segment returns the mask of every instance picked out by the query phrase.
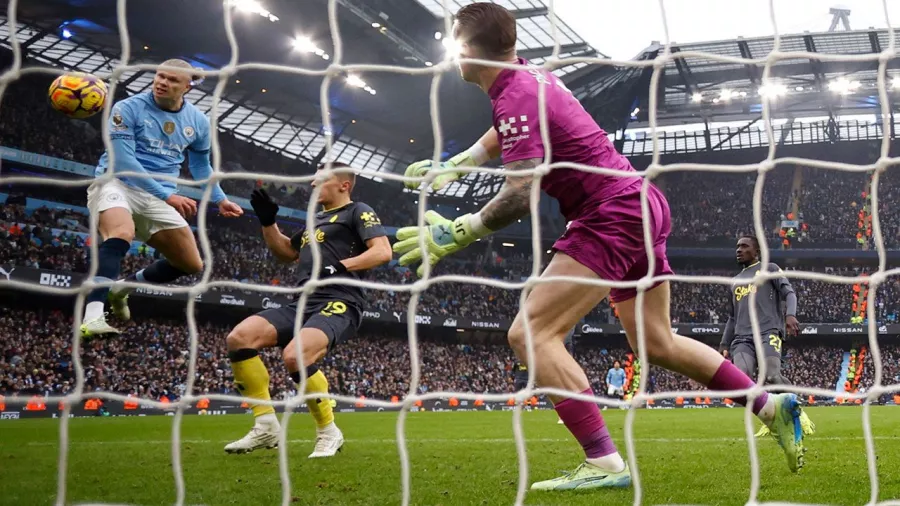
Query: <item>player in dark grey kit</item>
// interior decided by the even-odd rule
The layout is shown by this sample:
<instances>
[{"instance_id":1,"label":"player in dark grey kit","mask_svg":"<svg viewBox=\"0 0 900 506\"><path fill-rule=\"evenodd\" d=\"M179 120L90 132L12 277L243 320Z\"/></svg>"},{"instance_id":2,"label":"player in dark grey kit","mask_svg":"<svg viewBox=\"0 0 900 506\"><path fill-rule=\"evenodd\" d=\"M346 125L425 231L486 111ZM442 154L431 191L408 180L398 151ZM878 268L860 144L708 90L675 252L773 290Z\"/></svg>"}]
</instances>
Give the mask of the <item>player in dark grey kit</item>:
<instances>
[{"instance_id":1,"label":"player in dark grey kit","mask_svg":"<svg viewBox=\"0 0 900 506\"><path fill-rule=\"evenodd\" d=\"M733 363L751 378L755 376L758 364L753 333L750 318L750 294L756 290L756 309L761 332L766 373L765 384L792 384L781 374L782 346L785 335L794 336L799 334L800 326L796 317L797 297L787 277L777 278L759 286L753 285L753 280L763 269L760 259L759 241L754 236L746 235L739 238L736 247L736 260L744 268L734 279L731 285L732 294L729 300L732 310L727 322L720 346L723 355L732 359ZM805 434L813 434L815 427L804 413L800 420ZM766 272L782 272L778 265L769 262ZM768 434L768 428L764 426L757 434L757 438Z\"/></svg>"}]
</instances>

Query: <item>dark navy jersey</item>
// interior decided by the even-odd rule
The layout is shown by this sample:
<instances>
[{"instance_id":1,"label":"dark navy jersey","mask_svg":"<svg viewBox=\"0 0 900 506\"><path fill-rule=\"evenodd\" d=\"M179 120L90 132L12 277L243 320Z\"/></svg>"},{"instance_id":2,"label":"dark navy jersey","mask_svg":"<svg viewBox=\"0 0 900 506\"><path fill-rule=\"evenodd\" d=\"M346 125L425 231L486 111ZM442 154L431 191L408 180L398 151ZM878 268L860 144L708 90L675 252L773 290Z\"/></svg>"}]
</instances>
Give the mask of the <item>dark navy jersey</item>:
<instances>
[{"instance_id":1,"label":"dark navy jersey","mask_svg":"<svg viewBox=\"0 0 900 506\"><path fill-rule=\"evenodd\" d=\"M322 266L333 265L343 260L357 256L367 249L366 241L387 235L380 220L372 208L364 203L352 202L339 208L318 212L315 218L316 235L315 239L320 247ZM365 299L361 288L343 285L329 285L317 289L313 295L315 299L339 299L353 304L360 310L365 304ZM299 284L303 285L310 279L313 259L308 231L304 230L291 237L291 245L299 254ZM342 273L341 277L360 279L362 271Z\"/></svg>"}]
</instances>

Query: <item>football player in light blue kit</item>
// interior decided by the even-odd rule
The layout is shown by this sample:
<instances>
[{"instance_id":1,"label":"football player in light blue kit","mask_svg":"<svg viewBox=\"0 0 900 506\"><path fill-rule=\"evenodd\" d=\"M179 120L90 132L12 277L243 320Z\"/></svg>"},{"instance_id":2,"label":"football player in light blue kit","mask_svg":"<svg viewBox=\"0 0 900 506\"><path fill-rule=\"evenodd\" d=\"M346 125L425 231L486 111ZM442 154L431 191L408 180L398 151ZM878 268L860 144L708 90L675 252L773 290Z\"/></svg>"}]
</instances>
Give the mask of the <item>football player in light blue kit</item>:
<instances>
[{"instance_id":1,"label":"football player in light blue kit","mask_svg":"<svg viewBox=\"0 0 900 506\"><path fill-rule=\"evenodd\" d=\"M607 394L611 397L615 396L621 398L624 394L624 386L626 378L625 371L620 367L620 362L616 359L612 368L609 369L606 377L607 389Z\"/></svg>"},{"instance_id":2,"label":"football player in light blue kit","mask_svg":"<svg viewBox=\"0 0 900 506\"><path fill-rule=\"evenodd\" d=\"M88 206L91 213L99 213L98 229L102 240L98 248L98 267L96 281L108 281L118 278L122 261L136 236L160 252L165 258L130 276L126 280L154 283L169 283L182 276L202 271L202 261L196 242L187 221L198 212L195 200L176 194L175 182L148 178L120 176L105 183L95 182L88 188ZM94 175L98 176L110 170L109 149L113 150L114 172L135 172L157 175L178 176L187 151L191 175L198 180L207 178L213 173L210 161L210 122L204 114L183 98L193 83L192 67L187 61L172 59L163 63L162 67L176 67L185 71L161 70L156 72L151 91L130 97L115 104L109 122L110 145L100 160ZM88 296L81 332L82 337L119 333L105 321L105 302L108 297L113 313L122 320L131 319L127 299L129 290L124 287L94 289ZM236 217L243 214L241 207L229 201L217 183L212 190L212 199L223 217Z\"/></svg>"}]
</instances>

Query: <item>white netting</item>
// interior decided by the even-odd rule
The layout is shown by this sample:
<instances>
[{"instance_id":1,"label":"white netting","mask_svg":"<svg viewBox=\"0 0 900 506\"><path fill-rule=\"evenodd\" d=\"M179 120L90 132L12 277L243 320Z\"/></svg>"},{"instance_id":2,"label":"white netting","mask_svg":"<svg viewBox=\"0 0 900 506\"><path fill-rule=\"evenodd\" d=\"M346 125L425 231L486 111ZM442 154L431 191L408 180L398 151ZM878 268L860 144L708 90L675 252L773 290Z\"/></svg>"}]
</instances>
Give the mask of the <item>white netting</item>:
<instances>
[{"instance_id":1,"label":"white netting","mask_svg":"<svg viewBox=\"0 0 900 506\"><path fill-rule=\"evenodd\" d=\"M423 279L411 285L392 285L350 280L317 280L322 258L316 241L311 241L314 262L312 279L302 288L286 288L227 281L210 281L213 257L206 229L205 213L199 213L198 224L201 251L205 261L201 282L192 287L170 287L169 292L189 294L187 311L190 345L185 395L173 405L142 399L144 406L175 408L172 436L172 461L178 505L185 503L185 488L181 459L181 422L185 409L201 398L193 395L198 343L194 296L214 287L238 288L277 293L300 293L295 333L299 328L308 295L321 285L338 284L411 293L408 314L415 316L421 292L437 282L473 283L522 292L522 303L531 288L541 283L562 281L600 286L638 289L637 307L642 307L646 290L659 280L730 285L732 279L718 276L652 276L656 260L652 248L650 220L644 220L644 236L649 260L648 275L636 282L591 281L572 277L540 277L540 220L532 219L533 272L527 281L516 283L459 275L431 277L427 265ZM753 199L754 227L757 237L767 237L762 221L762 191L767 172L782 162L843 171L874 171L871 193L874 238L878 255L878 270L867 277L846 277L799 271L786 272L787 277L842 283L868 282L868 338L875 370L873 387L865 393L845 396L864 400L862 417L871 490L870 503L878 503L878 479L870 416L870 402L899 386L882 386L882 368L875 321L875 293L887 276L900 274L900 268L887 270L878 210L878 185L880 174L896 161L888 157L890 138L883 134L880 157L874 164L856 165L797 158L776 158L776 144L771 124L768 100L764 98L762 112L769 149L765 159L755 164L737 166L684 163L661 165L657 129L657 93L650 92L649 122L653 141L653 161L647 169L637 174L644 178L641 194L642 213L648 214L647 188L651 179L667 171L703 171L758 172ZM609 405L642 406L645 401L694 395L692 391L645 394L648 370L642 373L638 392L629 403L575 394L556 389L534 388L533 368L529 369L528 388L516 394L475 394L471 392L432 392L418 395L420 370L415 317L407 319L411 365L409 393L403 400L396 428L404 506L410 503L410 466L405 437L406 414L417 401L455 396L459 399L494 401L517 400L512 422L520 468L516 504L523 504L528 480L525 440L522 429L522 401L534 395L551 394ZM700 52L670 52L664 2L660 0L660 11L666 35L665 50L652 61L623 61L584 57L560 59L557 21L551 0L549 4L554 50L543 66L549 69L577 63L631 67L653 67L650 89L656 91L664 65L677 58L700 58L743 65L764 65L762 82L767 82L772 66L781 59L854 62L878 60L877 80L882 118L891 117L885 82L887 62L895 56L895 37L888 18L887 2L882 3L888 28L888 47L879 53L839 55L801 51L781 52L773 0L768 4L775 40L774 48L766 57L747 59ZM433 74L430 102L436 161L443 145L437 98L442 73L453 64L448 60L429 69L370 64L345 65L337 15L338 0L328 0L328 11L334 50L332 62L325 71L262 63L237 64L239 49L232 25L232 11L226 2L224 22L232 60L219 71L199 73L219 76L210 116L213 132L217 132L218 106L229 77L239 70L262 70L324 77L321 89L322 124L327 132L331 130L328 90L333 78L346 72L394 72L412 75ZM78 288L55 288L14 281L0 281L0 287L52 294L77 294L72 356L76 379L71 395L47 398L47 402L63 402L64 408L60 421L57 504L65 504L69 448L68 421L72 406L84 399L85 374L80 359L80 339L77 332L87 292L104 285L91 281L97 270L97 240L91 241L91 261L88 279ZM16 36L16 0L7 7L14 63L0 78L0 96L11 81L30 73L61 74L62 70L44 67L22 67L22 51ZM223 174L220 169L221 159L217 134L212 137L214 175L206 182L163 177L190 186L232 178L308 184L317 176L290 177L259 173ZM122 51L120 62L109 75L111 97L124 72L157 70L155 65L129 65L131 50L126 19L126 0L117 0L117 14ZM543 87L539 98L541 135L546 149L545 162L540 168L520 172L540 178L555 168L570 168L621 177L619 171L567 163L552 163ZM301 396L268 404L286 408L278 454L284 506L292 502L287 460L286 432L291 411L307 399ZM760 370L757 385L751 390L708 392L709 397L725 398L746 395L752 399L771 387L761 385L766 376L753 290L750 307ZM634 438L635 408L626 414L625 443L634 483L634 504L641 504L643 491ZM760 483L759 464L753 436L752 411L745 408L745 425L751 465L750 504L756 504ZM0 177L0 184L48 184L60 186L85 186L91 182L31 177ZM639 310L636 314L638 353L642 364L647 364L643 315ZM392 408L397 405L384 401L329 394L337 401ZM833 391L777 385L777 389L826 397L835 395ZM307 228L313 229L318 189L309 198ZM418 223L422 227L429 194L423 189L419 200ZM534 352L530 326L526 317L527 361L533 362ZM532 185L531 216L538 216L539 184ZM90 392L89 396L121 401L129 398L109 392ZM782 273L762 273L753 280L757 287ZM245 401L237 395L202 395L213 400ZM450 32L449 0L444 0L446 34ZM762 263L770 261L766 241L760 241ZM199 208L206 209L211 195L211 185L205 191ZM478 60L480 64L511 69L519 66ZM378 177L399 181L408 180L402 176L379 172ZM97 216L91 216L90 236L97 237ZM479 168L468 170L502 175L500 170ZM103 127L104 144L109 145L109 132ZM110 113L110 102L103 113L105 125ZM332 150L332 138L326 135L327 150ZM113 176L111 171L100 178L109 181ZM429 183L437 174L429 174L423 179ZM305 391L305 370L303 375L300 391Z\"/></svg>"}]
</instances>

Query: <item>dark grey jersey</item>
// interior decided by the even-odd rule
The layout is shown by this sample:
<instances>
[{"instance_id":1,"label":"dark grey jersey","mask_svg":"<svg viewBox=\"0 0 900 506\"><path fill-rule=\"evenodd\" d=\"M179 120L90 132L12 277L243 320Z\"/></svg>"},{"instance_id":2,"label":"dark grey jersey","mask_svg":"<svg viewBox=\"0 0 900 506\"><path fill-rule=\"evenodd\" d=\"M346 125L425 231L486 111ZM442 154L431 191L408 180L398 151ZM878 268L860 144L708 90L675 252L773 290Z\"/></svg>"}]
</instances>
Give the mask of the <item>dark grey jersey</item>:
<instances>
[{"instance_id":1,"label":"dark grey jersey","mask_svg":"<svg viewBox=\"0 0 900 506\"><path fill-rule=\"evenodd\" d=\"M762 264L758 262L742 270L732 281L730 302L732 306L732 312L729 318L734 320L734 336L753 336L753 331L750 318L750 307L751 293L756 290L756 309L761 332L774 331L784 333L785 323L785 314L781 304L787 299L788 295L794 293L793 289L787 278L783 276L757 286L753 284L753 280L757 274L761 272ZM768 272L782 272L775 263L768 263Z\"/></svg>"}]
</instances>

